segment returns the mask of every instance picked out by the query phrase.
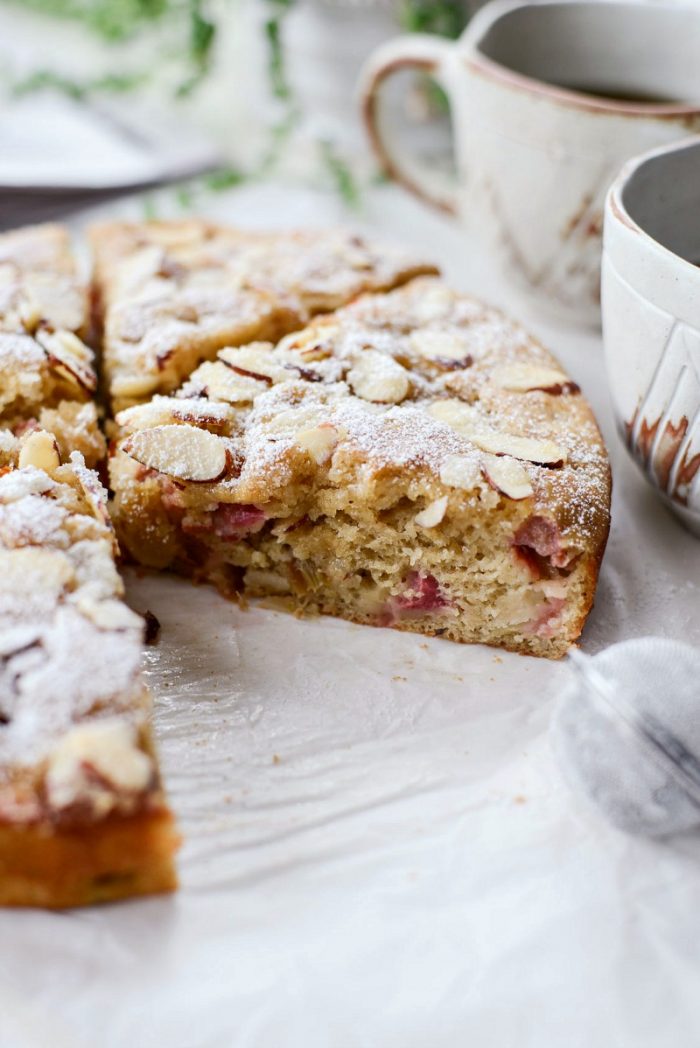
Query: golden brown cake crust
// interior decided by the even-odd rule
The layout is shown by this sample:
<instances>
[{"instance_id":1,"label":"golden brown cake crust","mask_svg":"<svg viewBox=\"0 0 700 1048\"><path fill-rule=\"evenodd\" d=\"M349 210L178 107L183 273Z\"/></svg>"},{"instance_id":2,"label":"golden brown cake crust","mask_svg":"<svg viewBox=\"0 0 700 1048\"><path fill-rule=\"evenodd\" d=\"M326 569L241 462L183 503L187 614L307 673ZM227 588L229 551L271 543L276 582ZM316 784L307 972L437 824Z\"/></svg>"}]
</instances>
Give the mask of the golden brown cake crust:
<instances>
[{"instance_id":1,"label":"golden brown cake crust","mask_svg":"<svg viewBox=\"0 0 700 1048\"><path fill-rule=\"evenodd\" d=\"M80 450L91 467L106 457L106 445L98 425L96 408L92 400L97 385L93 352L85 342L89 313L86 287L78 278L67 231L59 225L41 225L0 235L0 425L18 435L32 428L48 429L54 433L64 458L74 450Z\"/></svg>"},{"instance_id":2,"label":"golden brown cake crust","mask_svg":"<svg viewBox=\"0 0 700 1048\"><path fill-rule=\"evenodd\" d=\"M0 823L0 906L60 908L84 906L136 896L171 891L178 887L171 857L179 843L171 813L165 808L129 816L112 816L90 826L14 825Z\"/></svg>"},{"instance_id":3,"label":"golden brown cake crust","mask_svg":"<svg viewBox=\"0 0 700 1048\"><path fill-rule=\"evenodd\" d=\"M173 887L172 861L176 840L164 798L150 734L150 699L141 677L140 661L143 621L122 602L123 588L114 563L115 545L104 488L77 451L62 465L55 439L46 431L30 431L4 449L0 430L0 901L15 905L72 905Z\"/></svg>"},{"instance_id":4,"label":"golden brown cake crust","mask_svg":"<svg viewBox=\"0 0 700 1048\"><path fill-rule=\"evenodd\" d=\"M95 293L104 333L104 363L108 393L115 411L176 388L202 360L212 359L220 348L261 339L275 340L306 323L315 314L338 308L364 291L390 289L421 273L436 272L434 267L383 245L376 245L352 233L338 231L256 233L229 228L196 219L177 222L113 223L95 227L91 232L95 269Z\"/></svg>"},{"instance_id":5,"label":"golden brown cake crust","mask_svg":"<svg viewBox=\"0 0 700 1048\"><path fill-rule=\"evenodd\" d=\"M116 524L124 545L138 561L214 579L224 589L282 596L299 608L466 641L480 640L525 652L559 657L577 637L591 605L609 524L610 472L603 442L588 404L555 359L531 337L500 314L428 277L385 295L371 295L283 340L276 349L262 344L222 351L217 361L202 364L174 399L161 397L117 416L123 434L111 466Z\"/></svg>"}]
</instances>

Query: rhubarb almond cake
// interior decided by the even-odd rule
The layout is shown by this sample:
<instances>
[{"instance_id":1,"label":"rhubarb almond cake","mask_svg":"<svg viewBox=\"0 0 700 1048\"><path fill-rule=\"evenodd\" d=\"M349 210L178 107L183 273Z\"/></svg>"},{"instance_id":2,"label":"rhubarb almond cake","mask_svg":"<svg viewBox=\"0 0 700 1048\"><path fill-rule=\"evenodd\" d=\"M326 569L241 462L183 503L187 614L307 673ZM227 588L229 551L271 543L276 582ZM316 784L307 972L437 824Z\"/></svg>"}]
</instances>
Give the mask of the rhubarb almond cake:
<instances>
[{"instance_id":1,"label":"rhubarb almond cake","mask_svg":"<svg viewBox=\"0 0 700 1048\"><path fill-rule=\"evenodd\" d=\"M53 435L35 429L18 437L0 430L0 764L0 905L73 906L172 889L176 884L172 857L179 841L164 797L151 738L149 696L139 673L143 621L122 602L122 585L114 563L115 544L104 491L95 472L87 468L79 451L63 464Z\"/></svg>"},{"instance_id":2,"label":"rhubarb almond cake","mask_svg":"<svg viewBox=\"0 0 700 1048\"><path fill-rule=\"evenodd\" d=\"M116 419L119 435L110 464L116 527L124 552L142 564L212 581L227 595L273 596L297 612L323 612L353 620L550 657L562 656L579 635L592 604L609 525L610 473L602 438L587 402L556 360L536 340L495 311L427 276L385 294L368 295L280 340L225 348L198 367L177 393L120 411Z\"/></svg>"},{"instance_id":3,"label":"rhubarb almond cake","mask_svg":"<svg viewBox=\"0 0 700 1048\"><path fill-rule=\"evenodd\" d=\"M67 232L61 225L43 225L0 234L0 425L18 434L33 428L43 428L54 433L63 457L78 449L91 467L105 458L106 445L98 424L96 407L92 399L97 385L93 352L85 342L89 321L88 295L85 287L78 278Z\"/></svg>"},{"instance_id":4,"label":"rhubarb almond cake","mask_svg":"<svg viewBox=\"0 0 700 1048\"><path fill-rule=\"evenodd\" d=\"M95 291L103 337L103 359L107 389L114 411L176 389L200 362L213 359L219 349L260 339L275 340L306 323L313 315L340 307L363 292L388 290L421 273L435 272L435 268L392 248L370 243L358 236L342 231L259 233L240 231L195 219L178 222L112 223L93 228L91 237L95 263Z\"/></svg>"}]
</instances>

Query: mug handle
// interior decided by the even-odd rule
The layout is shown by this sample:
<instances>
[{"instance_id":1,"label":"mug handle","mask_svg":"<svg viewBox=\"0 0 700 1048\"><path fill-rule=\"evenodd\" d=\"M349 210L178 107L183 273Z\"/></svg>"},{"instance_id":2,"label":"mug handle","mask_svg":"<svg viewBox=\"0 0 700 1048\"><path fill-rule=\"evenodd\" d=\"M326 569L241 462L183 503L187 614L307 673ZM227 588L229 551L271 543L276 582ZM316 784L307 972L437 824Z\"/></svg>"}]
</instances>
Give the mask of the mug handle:
<instances>
[{"instance_id":1,"label":"mug handle","mask_svg":"<svg viewBox=\"0 0 700 1048\"><path fill-rule=\"evenodd\" d=\"M448 91L442 74L445 61L454 46L452 42L429 34L408 34L387 42L376 49L365 64L360 75L359 92L361 111L373 150L383 170L392 178L418 197L441 211L456 215L458 208L457 194L444 177L437 176L424 165L415 162L401 146L397 136L393 134L390 122L382 119L379 90L386 79L404 68L418 69L430 74L443 89Z\"/></svg>"}]
</instances>

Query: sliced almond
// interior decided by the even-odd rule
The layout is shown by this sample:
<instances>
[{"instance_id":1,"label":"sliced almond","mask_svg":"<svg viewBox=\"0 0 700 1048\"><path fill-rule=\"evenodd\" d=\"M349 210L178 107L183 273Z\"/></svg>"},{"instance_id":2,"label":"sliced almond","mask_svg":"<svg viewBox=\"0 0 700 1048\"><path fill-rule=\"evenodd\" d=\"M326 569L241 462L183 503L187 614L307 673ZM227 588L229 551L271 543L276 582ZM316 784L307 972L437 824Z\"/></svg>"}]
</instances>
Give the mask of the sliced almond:
<instances>
[{"instance_id":1,"label":"sliced almond","mask_svg":"<svg viewBox=\"0 0 700 1048\"><path fill-rule=\"evenodd\" d=\"M252 377L238 373L221 361L203 363L194 372L188 385L188 390L195 388L204 389L210 398L233 404L246 403L252 402L259 394L267 389L269 384L267 380L258 380Z\"/></svg>"},{"instance_id":2,"label":"sliced almond","mask_svg":"<svg viewBox=\"0 0 700 1048\"><path fill-rule=\"evenodd\" d=\"M398 362L388 355L372 350L366 350L361 352L347 375L347 379L355 394L365 400L377 403L400 403L409 392L410 384L408 373Z\"/></svg>"},{"instance_id":3,"label":"sliced almond","mask_svg":"<svg viewBox=\"0 0 700 1048\"><path fill-rule=\"evenodd\" d=\"M186 422L205 427L219 428L234 417L234 412L227 404L200 398L155 396L150 402L128 408L118 413L115 420L119 427L130 432L178 421Z\"/></svg>"},{"instance_id":4,"label":"sliced almond","mask_svg":"<svg viewBox=\"0 0 700 1048\"><path fill-rule=\"evenodd\" d=\"M39 330L36 334L36 339L46 351L51 368L63 378L88 393L94 393L97 384L95 371L92 366L93 355L86 345L72 332L63 330L52 332Z\"/></svg>"},{"instance_id":5,"label":"sliced almond","mask_svg":"<svg viewBox=\"0 0 700 1048\"><path fill-rule=\"evenodd\" d=\"M298 353L304 362L311 362L326 359L332 355L332 341L339 330L339 325L335 323L324 323L319 321L311 328L288 335L279 343L278 350Z\"/></svg>"},{"instance_id":6,"label":"sliced almond","mask_svg":"<svg viewBox=\"0 0 700 1048\"><path fill-rule=\"evenodd\" d=\"M132 435L122 446L125 452L146 467L179 479L196 482L214 481L221 477L227 468L228 456L226 445L222 439L205 430L186 425L163 425L151 429L141 430Z\"/></svg>"},{"instance_id":7,"label":"sliced almond","mask_svg":"<svg viewBox=\"0 0 700 1048\"><path fill-rule=\"evenodd\" d=\"M27 333L33 335L36 331L43 317L41 307L34 297L25 293L20 299L18 306L18 311L21 323Z\"/></svg>"},{"instance_id":8,"label":"sliced almond","mask_svg":"<svg viewBox=\"0 0 700 1048\"><path fill-rule=\"evenodd\" d=\"M447 507L448 501L448 496L443 496L433 501L414 517L415 523L421 527L426 528L436 527L444 518Z\"/></svg>"},{"instance_id":9,"label":"sliced almond","mask_svg":"<svg viewBox=\"0 0 700 1048\"><path fill-rule=\"evenodd\" d=\"M437 420L446 424L459 433L469 437L480 426L484 425L483 421L476 408L456 399L445 399L436 401L429 405L427 409L429 414Z\"/></svg>"},{"instance_id":10,"label":"sliced almond","mask_svg":"<svg viewBox=\"0 0 700 1048\"><path fill-rule=\"evenodd\" d=\"M121 262L118 271L118 280L122 290L131 289L140 290L147 281L161 273L165 257L163 247L151 243L135 251L126 259Z\"/></svg>"},{"instance_id":11,"label":"sliced almond","mask_svg":"<svg viewBox=\"0 0 700 1048\"><path fill-rule=\"evenodd\" d=\"M60 810L82 801L89 803L97 812L105 813L115 806L116 798L112 795L116 791L139 792L147 787L153 775L153 766L150 757L139 748L136 728L114 717L77 725L64 735L55 748L49 760L46 775L46 789L49 802L52 807ZM99 780L95 781L94 771L98 773Z\"/></svg>"},{"instance_id":12,"label":"sliced almond","mask_svg":"<svg viewBox=\"0 0 700 1048\"><path fill-rule=\"evenodd\" d=\"M511 458L485 455L482 466L485 477L494 488L513 500L521 500L533 496L534 492L528 472L519 462Z\"/></svg>"},{"instance_id":13,"label":"sliced almond","mask_svg":"<svg viewBox=\"0 0 700 1048\"><path fill-rule=\"evenodd\" d=\"M108 508L107 493L96 472L86 467L83 456L77 452L73 452L70 457L72 473L77 477L86 500L95 518L112 531L111 521Z\"/></svg>"},{"instance_id":14,"label":"sliced almond","mask_svg":"<svg viewBox=\"0 0 700 1048\"><path fill-rule=\"evenodd\" d=\"M50 474L60 466L60 456L56 440L53 435L43 430L37 430L30 434L22 445L19 456L19 468L31 466Z\"/></svg>"},{"instance_id":15,"label":"sliced almond","mask_svg":"<svg viewBox=\"0 0 700 1048\"><path fill-rule=\"evenodd\" d=\"M553 441L524 437L501 432L490 428L477 409L460 401L450 399L437 401L430 405L427 410L435 418L447 424L482 450L495 455L507 455L530 462L555 466L565 463L567 459L566 451Z\"/></svg>"},{"instance_id":16,"label":"sliced almond","mask_svg":"<svg viewBox=\"0 0 700 1048\"><path fill-rule=\"evenodd\" d=\"M497 369L493 375L493 380L496 385L505 390L515 392L527 392L536 390L553 393L562 393L566 388L573 389L574 385L565 373L554 369L527 363L515 363Z\"/></svg>"},{"instance_id":17,"label":"sliced almond","mask_svg":"<svg viewBox=\"0 0 700 1048\"><path fill-rule=\"evenodd\" d=\"M455 301L455 294L447 287L435 281L427 286L423 291L420 298L411 311L413 318L422 323L438 320L448 315Z\"/></svg>"},{"instance_id":18,"label":"sliced almond","mask_svg":"<svg viewBox=\"0 0 700 1048\"><path fill-rule=\"evenodd\" d=\"M415 330L409 337L410 348L419 356L436 361L450 362L455 364L459 363L466 367L470 365L472 361L465 339L456 333L445 330L428 330Z\"/></svg>"},{"instance_id":19,"label":"sliced almond","mask_svg":"<svg viewBox=\"0 0 700 1048\"><path fill-rule=\"evenodd\" d=\"M553 466L563 465L567 459L567 452L553 441L523 437L494 431L486 432L474 434L470 439L483 450L494 455L504 455L538 464Z\"/></svg>"},{"instance_id":20,"label":"sliced almond","mask_svg":"<svg viewBox=\"0 0 700 1048\"><path fill-rule=\"evenodd\" d=\"M284 369L278 364L270 351L272 347L271 343L258 342L239 348L226 348L218 354L220 360L237 373L241 375L269 385L286 379L290 377L284 373Z\"/></svg>"},{"instance_id":21,"label":"sliced almond","mask_svg":"<svg viewBox=\"0 0 700 1048\"><path fill-rule=\"evenodd\" d=\"M159 378L155 375L128 374L114 377L110 385L110 392L113 397L120 400L139 400L146 397L155 392L159 385Z\"/></svg>"},{"instance_id":22,"label":"sliced almond","mask_svg":"<svg viewBox=\"0 0 700 1048\"><path fill-rule=\"evenodd\" d=\"M321 465L329 460L340 438L339 432L333 425L321 425L316 427L304 429L297 433L295 440L298 445L308 452L317 464Z\"/></svg>"},{"instance_id":23,"label":"sliced almond","mask_svg":"<svg viewBox=\"0 0 700 1048\"><path fill-rule=\"evenodd\" d=\"M455 455L449 455L444 461L440 469L440 479L442 483L450 487L458 488L469 491L474 489L478 484L481 474L480 468L475 458L469 456Z\"/></svg>"},{"instance_id":24,"label":"sliced almond","mask_svg":"<svg viewBox=\"0 0 700 1048\"><path fill-rule=\"evenodd\" d=\"M124 603L116 599L96 600L84 596L76 602L76 606L80 612L88 618L101 630L112 630L121 631L131 629L142 630L144 621Z\"/></svg>"}]
</instances>

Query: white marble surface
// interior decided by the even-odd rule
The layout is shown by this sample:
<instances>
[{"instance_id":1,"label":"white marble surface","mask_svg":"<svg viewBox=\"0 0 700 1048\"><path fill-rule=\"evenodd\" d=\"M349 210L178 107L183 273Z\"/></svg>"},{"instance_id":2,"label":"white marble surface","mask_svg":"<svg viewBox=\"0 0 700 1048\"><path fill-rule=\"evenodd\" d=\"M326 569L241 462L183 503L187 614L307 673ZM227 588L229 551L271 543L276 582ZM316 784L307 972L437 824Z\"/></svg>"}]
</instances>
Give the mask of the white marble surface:
<instances>
[{"instance_id":1,"label":"white marble surface","mask_svg":"<svg viewBox=\"0 0 700 1048\"><path fill-rule=\"evenodd\" d=\"M156 698L156 724L165 774L185 837L179 895L66 914L0 912L0 1048L228 1048L359 1048L454 1048L465 1044L495 1048L667 1048L696 1043L700 1026L696 955L700 938L700 836L663 843L629 839L598 821L565 790L550 753L547 731L551 710L568 672L567 666L328 620L306 622L258 608L243 613L211 592L174 579L129 579L132 605L153 610L163 622L162 642L147 654L147 670ZM700 546L660 506L624 453L612 429L599 336L561 327L514 298L468 237L389 187L372 193L358 224L434 255L456 286L475 291L523 319L558 353L594 403L610 445L615 475L613 526L596 605L583 639L584 650L594 651L615 640L654 632L700 643ZM215 199L214 213L247 226L320 225L346 219L336 198L298 188L258 185Z\"/></svg>"}]
</instances>

